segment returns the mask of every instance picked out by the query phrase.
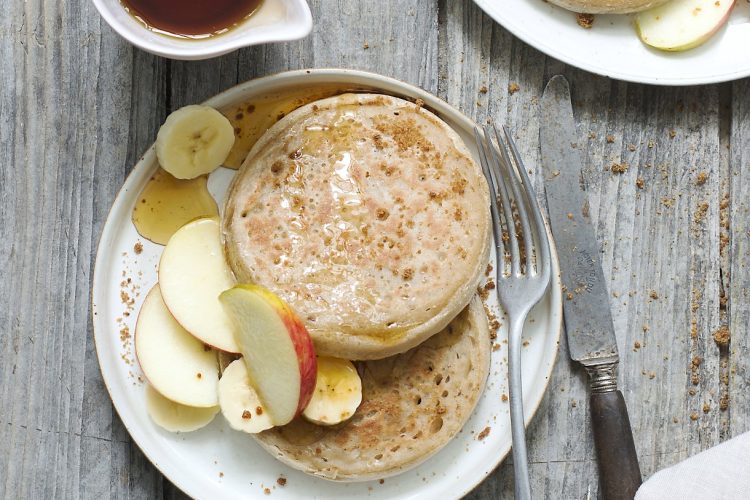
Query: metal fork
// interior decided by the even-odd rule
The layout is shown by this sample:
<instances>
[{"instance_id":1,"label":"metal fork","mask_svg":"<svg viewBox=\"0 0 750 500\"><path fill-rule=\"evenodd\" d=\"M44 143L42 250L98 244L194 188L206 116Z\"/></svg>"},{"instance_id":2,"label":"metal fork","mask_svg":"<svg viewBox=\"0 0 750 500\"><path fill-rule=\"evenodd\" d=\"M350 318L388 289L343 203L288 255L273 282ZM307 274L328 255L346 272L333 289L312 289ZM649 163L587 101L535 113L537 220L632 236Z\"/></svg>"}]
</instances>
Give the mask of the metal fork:
<instances>
[{"instance_id":1,"label":"metal fork","mask_svg":"<svg viewBox=\"0 0 750 500\"><path fill-rule=\"evenodd\" d=\"M523 409L521 366L521 348L523 327L529 311L544 295L549 285L551 276L551 257L548 237L531 183L516 146L507 127L503 127L504 139L495 127L491 128L484 126L484 138L479 129L474 129L484 174L491 188L490 205L497 259L496 270L496 288L499 301L507 315L509 326L509 355L508 359L510 407L515 484L515 499L531 500ZM520 221L525 257L519 244L517 220ZM498 192L501 199L502 217L498 208ZM493 136L499 148L492 143ZM504 221L506 233L501 229ZM508 189L508 185L512 191L512 199Z\"/></svg>"}]
</instances>

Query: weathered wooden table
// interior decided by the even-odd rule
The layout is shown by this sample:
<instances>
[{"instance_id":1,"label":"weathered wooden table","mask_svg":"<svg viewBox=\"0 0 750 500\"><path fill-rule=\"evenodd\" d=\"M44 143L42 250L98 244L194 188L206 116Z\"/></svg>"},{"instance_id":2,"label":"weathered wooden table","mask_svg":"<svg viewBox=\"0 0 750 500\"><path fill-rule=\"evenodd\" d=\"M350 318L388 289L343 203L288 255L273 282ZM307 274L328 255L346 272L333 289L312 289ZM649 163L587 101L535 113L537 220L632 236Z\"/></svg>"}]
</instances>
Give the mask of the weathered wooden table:
<instances>
[{"instance_id":1,"label":"weathered wooden table","mask_svg":"<svg viewBox=\"0 0 750 500\"><path fill-rule=\"evenodd\" d=\"M115 414L100 375L92 338L90 296L94 255L104 219L120 186L170 110L202 100L239 82L281 70L309 67L344 67L370 70L413 83L441 97L481 123L489 118L516 129L523 154L531 166L538 160L539 97L549 76L561 72L571 80L579 137L590 160L591 205L611 293L611 303L622 358L620 376L645 476L750 428L750 337L745 333L750 315L748 256L750 233L747 193L750 186L750 81L691 88L662 88L616 82L571 68L535 51L494 23L468 0L312 0L315 31L304 41L250 48L207 62L172 62L131 48L102 21L90 1L6 0L0 20L0 434L0 498L148 498L184 496L145 459ZM529 430L532 485L537 498L582 499L598 490L584 375L569 359L563 342L546 397ZM512 465L506 462L470 496L479 499L512 497ZM624 173L611 170L614 163L628 165Z\"/></svg>"}]
</instances>

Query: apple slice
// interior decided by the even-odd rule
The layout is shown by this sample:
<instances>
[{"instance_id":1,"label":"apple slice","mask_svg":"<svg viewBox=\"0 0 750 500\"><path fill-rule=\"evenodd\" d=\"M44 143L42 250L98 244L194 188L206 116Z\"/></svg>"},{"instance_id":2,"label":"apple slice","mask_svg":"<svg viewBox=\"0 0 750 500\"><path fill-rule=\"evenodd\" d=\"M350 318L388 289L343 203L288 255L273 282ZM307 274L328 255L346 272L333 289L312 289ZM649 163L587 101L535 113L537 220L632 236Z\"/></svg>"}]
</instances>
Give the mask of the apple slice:
<instances>
[{"instance_id":1,"label":"apple slice","mask_svg":"<svg viewBox=\"0 0 750 500\"><path fill-rule=\"evenodd\" d=\"M250 382L265 405L275 425L285 425L304 409L311 397L316 381L316 358L313 343L305 327L290 307L274 294L266 289L255 285L239 285L221 294L220 299L235 325L235 337L247 368Z\"/></svg>"},{"instance_id":2,"label":"apple slice","mask_svg":"<svg viewBox=\"0 0 750 500\"><path fill-rule=\"evenodd\" d=\"M242 359L237 359L227 366L218 384L219 400L221 411L231 427L236 430L253 434L269 429L274 426L270 414L266 411L257 394L250 383L246 366Z\"/></svg>"},{"instance_id":3,"label":"apple slice","mask_svg":"<svg viewBox=\"0 0 750 500\"><path fill-rule=\"evenodd\" d=\"M231 271L225 260L222 248L219 220L212 218L202 218L191 222L179 229L169 240L163 252L159 265L158 276L164 300L169 310L178 322L189 332L203 342L219 349L235 353L239 351L234 339L232 323L218 300L220 294L234 285L234 279Z\"/></svg>"},{"instance_id":4,"label":"apple slice","mask_svg":"<svg viewBox=\"0 0 750 500\"><path fill-rule=\"evenodd\" d=\"M217 386L218 376L218 366L216 353L187 332L172 316L163 301L158 283L151 290L146 297L140 311L136 326L135 337L135 345L136 355L144 374L153 387L165 397L180 404L195 407L212 407L218 404Z\"/></svg>"},{"instance_id":5,"label":"apple slice","mask_svg":"<svg viewBox=\"0 0 750 500\"><path fill-rule=\"evenodd\" d=\"M150 385L146 385L146 408L151 418L156 424L170 432L189 432L197 430L210 423L219 411L218 406L200 408L179 404L164 397L155 389Z\"/></svg>"},{"instance_id":6,"label":"apple slice","mask_svg":"<svg viewBox=\"0 0 750 500\"><path fill-rule=\"evenodd\" d=\"M667 3L639 13L635 17L635 26L641 40L646 44L657 49L668 51L682 51L697 47L709 39L719 28L725 24L736 0L672 0Z\"/></svg>"},{"instance_id":7,"label":"apple slice","mask_svg":"<svg viewBox=\"0 0 750 500\"><path fill-rule=\"evenodd\" d=\"M321 425L335 425L352 417L362 401L362 382L356 369L351 361L330 357L317 357L317 382L311 399L303 412L303 416L313 423Z\"/></svg>"}]
</instances>

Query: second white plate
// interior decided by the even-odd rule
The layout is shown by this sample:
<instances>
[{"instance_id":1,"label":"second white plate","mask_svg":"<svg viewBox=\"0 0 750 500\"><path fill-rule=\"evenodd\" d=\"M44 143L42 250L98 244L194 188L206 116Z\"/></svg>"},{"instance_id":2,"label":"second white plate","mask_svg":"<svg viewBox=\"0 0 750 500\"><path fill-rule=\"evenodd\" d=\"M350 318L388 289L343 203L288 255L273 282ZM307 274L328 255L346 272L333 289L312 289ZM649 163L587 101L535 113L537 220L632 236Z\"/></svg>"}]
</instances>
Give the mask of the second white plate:
<instances>
[{"instance_id":1,"label":"second white plate","mask_svg":"<svg viewBox=\"0 0 750 500\"><path fill-rule=\"evenodd\" d=\"M639 40L629 15L596 15L592 29L583 29L577 24L575 14L541 0L474 0L488 15L520 39L548 55L573 66L601 75L621 80L660 85L685 85L704 84L735 80L750 75L750 9L750 4L744 0L738 0L727 25L702 46L688 51L670 53L650 49Z\"/></svg>"}]
</instances>

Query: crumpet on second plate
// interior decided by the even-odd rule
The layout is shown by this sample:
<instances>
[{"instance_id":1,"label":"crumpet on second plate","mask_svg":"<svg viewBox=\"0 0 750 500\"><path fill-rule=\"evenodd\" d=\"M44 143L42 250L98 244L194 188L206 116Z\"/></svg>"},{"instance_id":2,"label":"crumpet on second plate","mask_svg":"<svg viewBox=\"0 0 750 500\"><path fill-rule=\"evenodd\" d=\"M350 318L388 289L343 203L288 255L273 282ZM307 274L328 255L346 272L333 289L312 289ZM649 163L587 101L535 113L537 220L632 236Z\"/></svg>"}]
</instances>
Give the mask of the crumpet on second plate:
<instances>
[{"instance_id":1,"label":"crumpet on second plate","mask_svg":"<svg viewBox=\"0 0 750 500\"><path fill-rule=\"evenodd\" d=\"M223 226L226 256L238 280L263 285L282 297L304 320L319 354L349 359L378 359L406 351L443 329L469 302L488 261L490 230L488 188L480 169L459 136L446 123L419 105L394 97L371 94L345 94L304 105L276 123L256 142L231 186L224 213Z\"/></svg>"}]
</instances>

